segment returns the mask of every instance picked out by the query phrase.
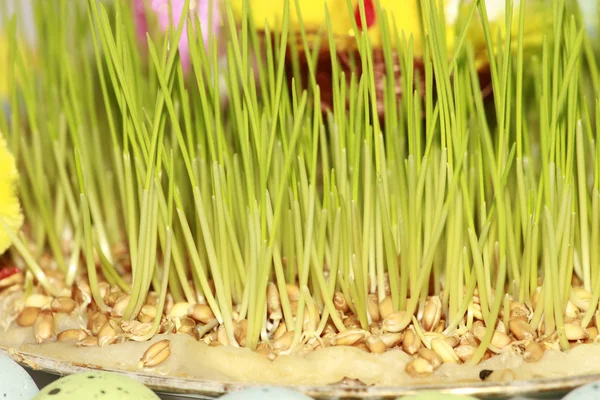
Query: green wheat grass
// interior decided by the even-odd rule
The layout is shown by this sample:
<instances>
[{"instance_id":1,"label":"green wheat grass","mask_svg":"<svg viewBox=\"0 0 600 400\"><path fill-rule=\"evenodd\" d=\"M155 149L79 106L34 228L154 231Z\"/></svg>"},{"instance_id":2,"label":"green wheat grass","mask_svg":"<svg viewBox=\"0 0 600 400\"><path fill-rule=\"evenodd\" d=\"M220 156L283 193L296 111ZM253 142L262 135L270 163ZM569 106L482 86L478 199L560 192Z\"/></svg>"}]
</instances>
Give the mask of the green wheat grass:
<instances>
[{"instance_id":1,"label":"green wheat grass","mask_svg":"<svg viewBox=\"0 0 600 400\"><path fill-rule=\"evenodd\" d=\"M246 346L252 348L267 338L267 284L274 281L280 292L284 322L298 344L309 334L320 334L330 320L340 332L346 330L332 299L340 291L365 330L371 322L366 300L373 292L381 301L389 284L394 310L407 310L405 325L423 308L428 295L441 295L448 334L470 328L474 317L467 311L477 288L487 332L471 362L482 359L502 309L512 300L531 305L532 296L540 290L531 327L558 334L562 349L570 347L563 328L565 306L573 298L572 277L576 275L592 296L580 322L585 327L595 319L600 295L600 145L597 141L600 85L594 39L585 31L575 2L560 0L539 3L552 18L533 52L526 31L525 1L515 6L507 0L506 20L498 22L511 34L498 39L489 23L484 2L473 2L457 23L458 45L448 48L437 2L422 1L423 29L427 31L423 93L415 84L413 41L397 30L379 6L385 64L384 124L377 118L376 83L371 46L365 33L354 27L363 75L351 74L332 61L333 111L323 114L315 77L316 57L335 57L335 41L325 20L321 44L327 44L328 53L309 47L308 32L289 26L290 4L286 4L281 32L254 25L247 6L242 22L235 21L230 7L225 7L224 32L228 39L205 46L199 34L191 41L192 73L184 75L174 44L183 33L185 14L165 39L149 34L146 49L136 40L131 7L117 0L112 8L97 1L34 1L38 46L35 58L20 49L18 16L4 22L11 40L9 115L0 114L0 127L17 159L22 177L19 188L27 223L23 232L9 232L15 244L10 257L27 268L26 290L37 280L52 295L61 293L39 264L43 254L50 254L67 287L86 274L98 309L109 309L100 295L99 280L106 280L132 296L122 318L135 319L150 290L160 294L160 312L168 292L175 301L207 303L235 346L233 318L248 319ZM285 56L291 42L298 48L292 61L309 60L309 82L287 83ZM491 102L482 98L474 59L482 51L488 53L494 93ZM471 24L481 24L487 47L474 49L467 33ZM304 314L316 305L321 312L315 333L303 331ZM288 282L301 288L295 319L286 290ZM226 53L228 69L218 74L218 50ZM392 70L396 52L403 75L398 83ZM227 104L218 86L222 77L226 83ZM402 85L403 99L395 97L396 86ZM157 332L161 312L151 333Z\"/></svg>"}]
</instances>

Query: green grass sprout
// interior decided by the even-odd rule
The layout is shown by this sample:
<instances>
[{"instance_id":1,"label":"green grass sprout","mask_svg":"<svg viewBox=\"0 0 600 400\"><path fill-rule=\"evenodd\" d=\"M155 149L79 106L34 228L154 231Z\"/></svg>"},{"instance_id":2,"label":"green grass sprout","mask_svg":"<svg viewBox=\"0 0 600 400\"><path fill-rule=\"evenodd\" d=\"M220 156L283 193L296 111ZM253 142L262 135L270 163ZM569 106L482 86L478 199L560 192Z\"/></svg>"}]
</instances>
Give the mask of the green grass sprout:
<instances>
[{"instance_id":1,"label":"green grass sprout","mask_svg":"<svg viewBox=\"0 0 600 400\"><path fill-rule=\"evenodd\" d=\"M273 343L277 329L294 333L283 354L331 333L355 329L381 333L383 304L389 304L401 331L411 325L430 347L435 333L462 335L479 321L486 327L469 362L476 363L497 350L498 323L509 324L516 304L531 311L526 321L539 340L554 340L564 351L572 346L564 327L574 323L585 329L595 323L600 297L600 160L597 40L582 27L581 12L567 1L506 3L501 21L490 21L483 0L464 7L454 25L455 41L448 43L444 11L436 0L421 1L424 53L418 55L413 37L400 31L380 1L375 5L383 34L381 48L374 48L367 33L353 22L351 51L333 34L331 11L325 8L323 25L316 33L304 27L300 0L286 0L279 28L255 24L250 7L245 5L240 19L225 1L222 35L206 44L200 36L190 40L191 70L185 74L175 45L183 34L193 35L192 14L186 11L163 37L149 31L144 44L136 39L131 7L123 2L34 2L38 46L33 53L22 49L18 18L4 25L11 44L7 70L14 87L7 97L11 113L0 113L0 126L19 164L21 197L27 224L22 232L14 232L0 219L15 245L10 254L16 264L25 266L29 277L54 296L85 278L99 311L111 310L101 289L105 282L128 298L122 320L136 320L152 292L159 311L143 341L161 330L161 317L174 303L206 304L216 319L197 328L201 339L213 333L230 345L259 349L264 342ZM434 297L439 298L443 316L439 328L422 325ZM330 66L330 87L320 87L316 81L322 65ZM479 78L488 71L493 97L484 98ZM322 99L331 94L333 108L323 112ZM63 282L57 287L48 269L58 271ZM575 318L566 314L572 305L579 307ZM228 69L222 70L220 57L225 57ZM366 10L358 8L365 26Z\"/></svg>"}]
</instances>

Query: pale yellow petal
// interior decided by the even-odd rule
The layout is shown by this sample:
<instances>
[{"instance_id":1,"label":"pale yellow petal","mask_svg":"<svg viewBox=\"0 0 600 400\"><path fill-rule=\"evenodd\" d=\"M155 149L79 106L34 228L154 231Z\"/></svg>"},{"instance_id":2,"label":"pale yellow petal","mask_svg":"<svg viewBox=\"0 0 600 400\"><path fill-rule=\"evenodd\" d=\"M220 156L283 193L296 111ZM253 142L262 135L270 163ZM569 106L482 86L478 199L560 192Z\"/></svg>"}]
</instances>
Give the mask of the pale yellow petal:
<instances>
[{"instance_id":1,"label":"pale yellow petal","mask_svg":"<svg viewBox=\"0 0 600 400\"><path fill-rule=\"evenodd\" d=\"M0 135L0 217L13 231L17 231L23 225L23 217L17 192L18 172L15 163L15 159L9 151L7 144L1 132ZM0 254L5 252L12 243L4 228L0 225Z\"/></svg>"}]
</instances>

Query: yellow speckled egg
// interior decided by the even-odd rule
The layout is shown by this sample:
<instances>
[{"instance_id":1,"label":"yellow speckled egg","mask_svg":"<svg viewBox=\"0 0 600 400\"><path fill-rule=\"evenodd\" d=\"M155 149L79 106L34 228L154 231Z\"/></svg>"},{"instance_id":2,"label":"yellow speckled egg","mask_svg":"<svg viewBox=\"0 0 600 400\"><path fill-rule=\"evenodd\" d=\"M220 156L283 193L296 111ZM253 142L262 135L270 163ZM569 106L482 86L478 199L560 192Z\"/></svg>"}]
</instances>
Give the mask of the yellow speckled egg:
<instances>
[{"instance_id":1,"label":"yellow speckled egg","mask_svg":"<svg viewBox=\"0 0 600 400\"><path fill-rule=\"evenodd\" d=\"M126 376L114 373L98 371L94 371L70 375L62 378L45 387L34 399L45 400L75 400L86 399L109 400L127 399L144 400L157 400L159 398L152 390L135 380Z\"/></svg>"}]
</instances>

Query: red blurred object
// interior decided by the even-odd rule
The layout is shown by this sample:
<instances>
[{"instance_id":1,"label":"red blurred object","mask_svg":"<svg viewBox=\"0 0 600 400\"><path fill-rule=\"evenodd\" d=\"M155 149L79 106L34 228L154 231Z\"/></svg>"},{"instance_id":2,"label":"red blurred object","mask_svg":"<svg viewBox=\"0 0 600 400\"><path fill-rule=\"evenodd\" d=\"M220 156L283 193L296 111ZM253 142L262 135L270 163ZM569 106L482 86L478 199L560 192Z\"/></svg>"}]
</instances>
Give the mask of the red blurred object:
<instances>
[{"instance_id":1,"label":"red blurred object","mask_svg":"<svg viewBox=\"0 0 600 400\"><path fill-rule=\"evenodd\" d=\"M364 5L366 24L367 24L366 28L373 26L376 20L376 13L375 6L372 0L363 0ZM360 29L364 28L362 25L362 20L360 12L360 3L356 7L354 15L356 23Z\"/></svg>"},{"instance_id":2,"label":"red blurred object","mask_svg":"<svg viewBox=\"0 0 600 400\"><path fill-rule=\"evenodd\" d=\"M5 267L1 269L0 270L0 280L2 280L11 276L17 273L21 272L20 268L16 267L17 266L14 266L10 267Z\"/></svg>"}]
</instances>

